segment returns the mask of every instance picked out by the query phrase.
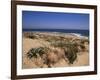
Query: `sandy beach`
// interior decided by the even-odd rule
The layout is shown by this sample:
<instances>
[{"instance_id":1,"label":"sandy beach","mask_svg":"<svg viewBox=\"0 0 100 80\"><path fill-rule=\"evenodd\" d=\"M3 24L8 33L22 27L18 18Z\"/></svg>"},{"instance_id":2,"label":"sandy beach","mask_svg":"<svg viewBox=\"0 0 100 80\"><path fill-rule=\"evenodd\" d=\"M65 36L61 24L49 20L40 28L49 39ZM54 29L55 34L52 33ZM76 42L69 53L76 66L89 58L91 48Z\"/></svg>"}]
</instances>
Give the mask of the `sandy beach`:
<instances>
[{"instance_id":1,"label":"sandy beach","mask_svg":"<svg viewBox=\"0 0 100 80\"><path fill-rule=\"evenodd\" d=\"M23 51L22 55L23 53L22 60L23 58L22 64L23 62L22 67L23 69L36 68L46 68L59 67L80 66L88 66L89 64L89 47L88 49L89 45L88 38L86 37L82 37L80 38L79 36L71 34L64 34L59 36L59 34L55 33L57 34L45 33L31 33L31 34L27 32L26 34L24 31L23 36ZM39 52L36 52L36 50L34 49L42 49L40 50L41 51L37 50ZM60 41L60 47L58 44ZM69 42L70 44L72 47L69 46ZM74 43L75 45L75 49L74 48ZM66 43L64 46L65 41ZM47 50L45 49L46 47L47 49ZM37 53L35 55L35 52ZM41 50L43 49L44 51ZM67 44L67 48L66 46ZM71 49L72 51L70 51ZM75 51L74 53L74 49ZM33 54L34 53L34 56Z\"/></svg>"}]
</instances>

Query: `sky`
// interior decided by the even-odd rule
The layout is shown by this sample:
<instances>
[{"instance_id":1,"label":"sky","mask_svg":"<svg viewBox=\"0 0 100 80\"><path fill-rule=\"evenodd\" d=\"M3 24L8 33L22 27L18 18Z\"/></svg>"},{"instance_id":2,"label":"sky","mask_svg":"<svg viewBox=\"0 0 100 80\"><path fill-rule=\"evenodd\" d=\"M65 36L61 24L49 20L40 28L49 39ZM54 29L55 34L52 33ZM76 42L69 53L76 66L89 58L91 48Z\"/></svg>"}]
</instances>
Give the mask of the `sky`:
<instances>
[{"instance_id":1,"label":"sky","mask_svg":"<svg viewBox=\"0 0 100 80\"><path fill-rule=\"evenodd\" d=\"M32 11L22 11L22 25L23 29L73 29L84 30L88 30L89 28L89 14L77 13L62 13L58 12L60 13L56 12L46 12Z\"/></svg>"}]
</instances>

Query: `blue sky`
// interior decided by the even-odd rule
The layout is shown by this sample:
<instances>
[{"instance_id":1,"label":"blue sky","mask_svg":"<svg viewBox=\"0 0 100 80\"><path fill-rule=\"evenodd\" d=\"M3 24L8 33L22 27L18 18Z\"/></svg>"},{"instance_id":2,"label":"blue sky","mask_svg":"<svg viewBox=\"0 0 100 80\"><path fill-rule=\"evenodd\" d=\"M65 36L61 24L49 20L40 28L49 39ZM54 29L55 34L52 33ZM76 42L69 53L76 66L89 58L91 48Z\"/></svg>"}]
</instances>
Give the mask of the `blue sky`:
<instances>
[{"instance_id":1,"label":"blue sky","mask_svg":"<svg viewBox=\"0 0 100 80\"><path fill-rule=\"evenodd\" d=\"M89 28L89 14L75 13L62 13L58 12L60 13L54 12L44 12L30 11L23 11L22 14L22 25L23 29L75 29L84 30L88 30Z\"/></svg>"}]
</instances>

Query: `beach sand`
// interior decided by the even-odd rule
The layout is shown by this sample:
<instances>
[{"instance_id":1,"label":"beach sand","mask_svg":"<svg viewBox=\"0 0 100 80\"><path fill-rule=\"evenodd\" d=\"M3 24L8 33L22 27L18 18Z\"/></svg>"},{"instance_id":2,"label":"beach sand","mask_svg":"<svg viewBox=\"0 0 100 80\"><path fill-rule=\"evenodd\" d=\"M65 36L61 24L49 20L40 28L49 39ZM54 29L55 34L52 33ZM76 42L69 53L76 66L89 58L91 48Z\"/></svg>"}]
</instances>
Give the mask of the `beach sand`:
<instances>
[{"instance_id":1,"label":"beach sand","mask_svg":"<svg viewBox=\"0 0 100 80\"><path fill-rule=\"evenodd\" d=\"M48 68L48 65L46 64L44 64L43 59L39 56L36 58L29 59L27 56L28 51L32 48L37 48L37 47L45 45L47 46L50 44L48 42L43 40L44 39L33 39L25 37L23 37L23 44L22 49L23 47L23 51L22 56L23 54L22 58L23 62L22 60L22 68L24 69L39 68ZM67 67L72 66L70 67L81 66L88 66L89 64L89 51L84 51L82 52L83 51L77 53L77 58L74 62L73 64L69 64L68 61L65 60L65 58L61 58L57 61L55 62L57 63L51 64L51 67ZM87 48L88 50L88 45Z\"/></svg>"}]
</instances>

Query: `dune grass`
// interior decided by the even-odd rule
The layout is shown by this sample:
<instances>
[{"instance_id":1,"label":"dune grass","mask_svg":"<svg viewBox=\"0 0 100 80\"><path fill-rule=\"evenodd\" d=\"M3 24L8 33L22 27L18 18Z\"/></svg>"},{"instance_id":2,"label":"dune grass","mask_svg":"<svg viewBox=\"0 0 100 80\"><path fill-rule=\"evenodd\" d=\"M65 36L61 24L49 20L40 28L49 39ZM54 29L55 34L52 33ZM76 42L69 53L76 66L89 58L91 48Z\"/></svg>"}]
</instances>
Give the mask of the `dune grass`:
<instances>
[{"instance_id":1,"label":"dune grass","mask_svg":"<svg viewBox=\"0 0 100 80\"><path fill-rule=\"evenodd\" d=\"M50 47L49 47L45 46L35 48L31 48L28 52L27 55L30 59L34 57L35 58L37 58L38 54L40 56L44 55L42 54L50 53L51 49L49 48L51 47L63 49L64 51L65 56L68 60L69 64L73 64L77 58L77 54L79 50L78 51L78 46L80 46L80 48L84 50L85 48L84 43L87 42L89 43L89 40L87 39L78 40L80 41L78 43L76 39L76 41L73 41L69 38L62 37L56 36L46 36L45 38L45 35L40 35L42 34L36 35L32 33L28 33L30 34L27 33L27 36L28 38L35 39L43 39L43 40L48 42Z\"/></svg>"}]
</instances>

